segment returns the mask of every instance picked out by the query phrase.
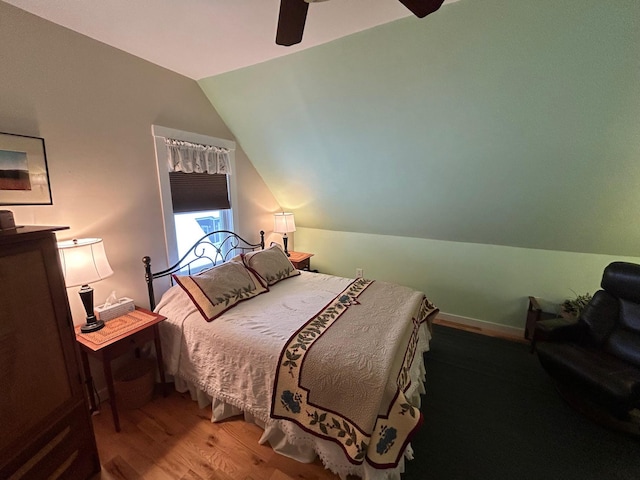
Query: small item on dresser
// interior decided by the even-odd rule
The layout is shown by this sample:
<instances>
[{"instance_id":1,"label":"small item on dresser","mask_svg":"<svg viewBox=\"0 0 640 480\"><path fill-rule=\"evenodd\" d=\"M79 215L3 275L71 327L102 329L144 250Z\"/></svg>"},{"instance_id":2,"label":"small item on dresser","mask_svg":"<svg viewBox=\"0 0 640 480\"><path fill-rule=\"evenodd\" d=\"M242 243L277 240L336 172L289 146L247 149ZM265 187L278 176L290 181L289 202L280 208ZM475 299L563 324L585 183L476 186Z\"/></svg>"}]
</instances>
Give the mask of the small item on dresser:
<instances>
[{"instance_id":1,"label":"small item on dresser","mask_svg":"<svg viewBox=\"0 0 640 480\"><path fill-rule=\"evenodd\" d=\"M0 230L6 230L15 228L15 223L12 211L8 210L0 210Z\"/></svg>"},{"instance_id":2,"label":"small item on dresser","mask_svg":"<svg viewBox=\"0 0 640 480\"><path fill-rule=\"evenodd\" d=\"M131 298L123 297L114 301L109 301L109 299L102 305L95 307L94 312L98 320L107 321L121 316L134 311L135 307L134 301Z\"/></svg>"}]
</instances>

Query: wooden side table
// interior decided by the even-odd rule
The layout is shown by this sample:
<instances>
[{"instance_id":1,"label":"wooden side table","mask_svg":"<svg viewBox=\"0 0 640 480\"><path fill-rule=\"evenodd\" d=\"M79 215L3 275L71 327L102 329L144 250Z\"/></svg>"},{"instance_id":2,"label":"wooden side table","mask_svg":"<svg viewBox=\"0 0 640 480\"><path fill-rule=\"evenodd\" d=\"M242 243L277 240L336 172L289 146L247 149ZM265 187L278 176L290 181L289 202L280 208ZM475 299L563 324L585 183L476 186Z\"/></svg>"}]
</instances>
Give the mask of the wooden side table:
<instances>
[{"instance_id":1,"label":"wooden side table","mask_svg":"<svg viewBox=\"0 0 640 480\"><path fill-rule=\"evenodd\" d=\"M137 306L135 311L105 322L105 327L95 332L87 333L81 333L80 326L75 327L76 339L80 348L81 357L88 390L90 403L92 412L98 410L94 393L94 387L90 369L88 356L90 355L101 360L109 396L114 425L117 432L121 431L120 426L111 365L111 361L115 358L133 350L141 347L151 340L154 340L158 368L164 396L167 393L158 324L167 318Z\"/></svg>"},{"instance_id":2,"label":"wooden side table","mask_svg":"<svg viewBox=\"0 0 640 480\"><path fill-rule=\"evenodd\" d=\"M526 323L524 335L526 339L530 340L531 344L531 352L533 352L535 345L536 326L539 321L559 318L558 314L543 311L537 298L529 295L529 303L527 313Z\"/></svg>"},{"instance_id":3,"label":"wooden side table","mask_svg":"<svg viewBox=\"0 0 640 480\"><path fill-rule=\"evenodd\" d=\"M310 258L315 254L300 252L289 251L289 255L290 253L289 259L296 269L301 270L305 270L310 271Z\"/></svg>"}]
</instances>

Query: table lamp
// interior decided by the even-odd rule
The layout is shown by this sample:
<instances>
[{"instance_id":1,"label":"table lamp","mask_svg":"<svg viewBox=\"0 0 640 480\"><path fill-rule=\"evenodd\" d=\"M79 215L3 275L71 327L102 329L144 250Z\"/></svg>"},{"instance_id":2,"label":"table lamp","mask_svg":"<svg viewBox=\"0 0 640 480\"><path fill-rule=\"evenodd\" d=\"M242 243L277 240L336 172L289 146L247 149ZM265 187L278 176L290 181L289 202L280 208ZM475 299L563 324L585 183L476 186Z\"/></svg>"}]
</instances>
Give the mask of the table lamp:
<instances>
[{"instance_id":1,"label":"table lamp","mask_svg":"<svg viewBox=\"0 0 640 480\"><path fill-rule=\"evenodd\" d=\"M292 213L287 213L283 212L274 214L274 232L283 234L283 241L285 254L290 257L290 255L287 249L288 247L288 240L287 233L295 232L296 230L294 216Z\"/></svg>"},{"instance_id":2,"label":"table lamp","mask_svg":"<svg viewBox=\"0 0 640 480\"><path fill-rule=\"evenodd\" d=\"M96 238L88 238L86 239L76 239L68 241L58 242L58 246L66 287L81 286L79 293L86 312L86 322L81 328L82 333L94 332L104 327L104 322L95 318L93 303L93 289L87 284L99 281L112 275L113 273L106 256L102 239Z\"/></svg>"}]
</instances>

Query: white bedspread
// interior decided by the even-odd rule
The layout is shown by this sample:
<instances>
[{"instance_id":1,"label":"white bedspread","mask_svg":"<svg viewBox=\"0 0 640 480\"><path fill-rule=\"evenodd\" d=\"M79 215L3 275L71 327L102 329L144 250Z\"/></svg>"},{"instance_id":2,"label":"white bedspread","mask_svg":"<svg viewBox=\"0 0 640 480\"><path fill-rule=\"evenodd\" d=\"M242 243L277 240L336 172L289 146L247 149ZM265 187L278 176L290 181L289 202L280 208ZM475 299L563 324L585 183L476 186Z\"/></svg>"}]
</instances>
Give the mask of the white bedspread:
<instances>
[{"instance_id":1,"label":"white bedspread","mask_svg":"<svg viewBox=\"0 0 640 480\"><path fill-rule=\"evenodd\" d=\"M366 479L399 478L404 466L403 460L397 468L382 471L374 469L367 464L351 465L336 444L310 435L289 421L269 419L271 398L279 355L288 339L304 322L317 313L349 285L353 279L303 272L300 276L287 279L271 287L269 292L241 303L210 323L206 322L180 287L176 285L164 294L156 310L168 319L160 324L163 351L167 373L175 377L177 387L183 390L190 389L199 399L201 406L212 400L212 420L217 421L244 412L246 417L266 429L261 441L268 441L276 451L301 461L312 461L315 451L321 458L325 466L344 478L351 473ZM422 353L428 349L429 330L422 326L415 360L411 369L412 384L406 395L414 405L419 405L419 394L424 392L423 386L424 370ZM411 458L411 448L404 454Z\"/></svg>"}]
</instances>

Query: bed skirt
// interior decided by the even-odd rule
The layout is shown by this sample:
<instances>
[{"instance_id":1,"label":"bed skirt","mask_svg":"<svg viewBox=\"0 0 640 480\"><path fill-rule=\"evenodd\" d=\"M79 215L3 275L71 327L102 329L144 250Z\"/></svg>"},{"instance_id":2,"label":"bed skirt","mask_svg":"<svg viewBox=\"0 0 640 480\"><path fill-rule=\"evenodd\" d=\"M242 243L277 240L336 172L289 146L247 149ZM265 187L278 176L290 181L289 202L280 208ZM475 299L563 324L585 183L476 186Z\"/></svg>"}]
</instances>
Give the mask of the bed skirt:
<instances>
[{"instance_id":1,"label":"bed skirt","mask_svg":"<svg viewBox=\"0 0 640 480\"><path fill-rule=\"evenodd\" d=\"M344 480L350 475L356 475L365 480L399 480L404 470L404 461L413 459L413 451L411 445L407 445L403 457L395 468L382 470L374 468L366 462L360 465L351 464L346 458L341 448L336 443L316 437L306 432L291 421L257 417L250 407L235 404L233 400L215 392L205 392L196 385L178 376L174 376L175 388L182 393L189 392L192 399L198 402L200 409L211 405L212 414L211 421L218 422L234 417L242 415L244 420L255 424L262 428L264 432L259 441L260 445L268 442L272 449L278 453L303 463L310 463L319 457L325 467ZM405 395L412 405L419 407L421 403L421 395L425 393L424 383L426 374L424 362L424 352L428 351L431 334L426 321L420 328L419 338L414 360L410 369L411 383ZM421 428L430 428L427 424Z\"/></svg>"}]
</instances>

